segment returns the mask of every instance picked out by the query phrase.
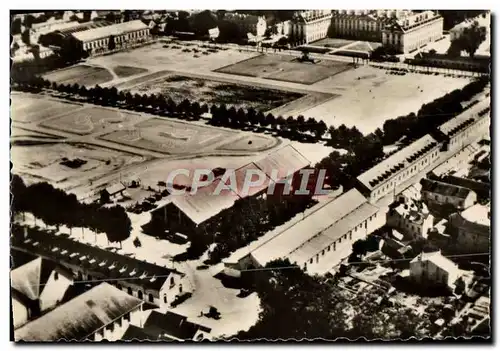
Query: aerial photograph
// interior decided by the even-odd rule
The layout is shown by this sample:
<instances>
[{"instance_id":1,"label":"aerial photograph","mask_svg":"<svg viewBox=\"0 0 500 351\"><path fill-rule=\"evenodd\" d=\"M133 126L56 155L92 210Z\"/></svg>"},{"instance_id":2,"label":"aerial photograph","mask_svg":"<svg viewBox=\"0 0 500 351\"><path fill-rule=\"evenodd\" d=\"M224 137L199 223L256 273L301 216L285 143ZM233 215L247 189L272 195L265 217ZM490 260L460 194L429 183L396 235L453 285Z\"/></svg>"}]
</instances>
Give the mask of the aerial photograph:
<instances>
[{"instance_id":1,"label":"aerial photograph","mask_svg":"<svg viewBox=\"0 0 500 351\"><path fill-rule=\"evenodd\" d=\"M491 118L491 10L314 9L310 10L127 10L10 10L10 337L12 342L220 342L409 341L414 340L491 342Z\"/></svg>"}]
</instances>

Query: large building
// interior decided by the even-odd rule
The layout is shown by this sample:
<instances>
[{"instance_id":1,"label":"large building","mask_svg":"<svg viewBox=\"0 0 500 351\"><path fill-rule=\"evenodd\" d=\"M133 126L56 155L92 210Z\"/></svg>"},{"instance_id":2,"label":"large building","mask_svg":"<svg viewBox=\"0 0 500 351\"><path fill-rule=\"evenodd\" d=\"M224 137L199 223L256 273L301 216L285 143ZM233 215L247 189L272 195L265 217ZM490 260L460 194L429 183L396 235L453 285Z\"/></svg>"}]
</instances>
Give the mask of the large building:
<instances>
[{"instance_id":1,"label":"large building","mask_svg":"<svg viewBox=\"0 0 500 351\"><path fill-rule=\"evenodd\" d=\"M129 295L107 283L102 283L97 286L60 306L39 318L14 331L14 337L16 341L38 342L59 341L101 341L105 339L109 341L116 341L120 339L130 324L137 325L142 325L144 301Z\"/></svg>"},{"instance_id":2,"label":"large building","mask_svg":"<svg viewBox=\"0 0 500 351\"><path fill-rule=\"evenodd\" d=\"M60 266L39 257L23 265L11 270L12 303L12 311L14 326L16 329L29 321L42 315L47 311L52 309L62 302L68 289L73 283L73 277L70 271Z\"/></svg>"},{"instance_id":3,"label":"large building","mask_svg":"<svg viewBox=\"0 0 500 351\"><path fill-rule=\"evenodd\" d=\"M304 44L322 39L326 37L331 24L332 14L331 10L308 10L306 11L301 11L296 13L292 19L289 28L289 38L294 42Z\"/></svg>"},{"instance_id":4,"label":"large building","mask_svg":"<svg viewBox=\"0 0 500 351\"><path fill-rule=\"evenodd\" d=\"M477 194L473 191L467 188L446 183L427 179L421 179L422 188L421 191L423 200L430 205L439 205L437 206L449 205L453 206L457 209L462 210L474 205L477 201Z\"/></svg>"},{"instance_id":5,"label":"large building","mask_svg":"<svg viewBox=\"0 0 500 351\"><path fill-rule=\"evenodd\" d=\"M422 238L427 238L427 234L433 227L433 217L429 212L425 204L420 201L405 199L406 200L396 203L393 207L392 205L387 213L387 225L404 235L407 240L416 240Z\"/></svg>"},{"instance_id":6,"label":"large building","mask_svg":"<svg viewBox=\"0 0 500 351\"><path fill-rule=\"evenodd\" d=\"M410 262L410 279L415 283L428 288L445 288L454 291L456 287L457 281L463 273L454 262L445 257L439 252L421 253Z\"/></svg>"},{"instance_id":7,"label":"large building","mask_svg":"<svg viewBox=\"0 0 500 351\"><path fill-rule=\"evenodd\" d=\"M491 220L490 207L481 204L477 204L461 212L451 215L448 222L448 232L452 237L452 244L457 252L466 253L488 253L490 250L491 234Z\"/></svg>"},{"instance_id":8,"label":"large building","mask_svg":"<svg viewBox=\"0 0 500 351\"><path fill-rule=\"evenodd\" d=\"M82 31L78 31L71 34L80 49L87 52L91 55L102 53L109 51L113 48L113 50L127 47L150 40L150 28L140 20L135 20L133 21L120 23L102 27L94 28Z\"/></svg>"},{"instance_id":9,"label":"large building","mask_svg":"<svg viewBox=\"0 0 500 351\"><path fill-rule=\"evenodd\" d=\"M425 44L432 42L442 37L443 25L443 18L438 14L431 11L419 12L415 12L404 10L340 10L334 12L332 20L332 28L331 35L335 37L341 37L358 40L364 40L380 42L385 46L391 47L402 53L407 53L421 47Z\"/></svg>"},{"instance_id":10,"label":"large building","mask_svg":"<svg viewBox=\"0 0 500 351\"><path fill-rule=\"evenodd\" d=\"M336 266L351 253L352 244L358 239L362 239L385 224L385 214L376 207L367 202L365 198L357 189L353 189L330 201L326 204L318 205L320 208L311 212L307 216L280 232L275 233L270 239L247 254L225 260L225 270L227 274L238 275L239 271L253 267L261 267L273 260L281 258L287 258L292 262L312 273L324 274Z\"/></svg>"},{"instance_id":11,"label":"large building","mask_svg":"<svg viewBox=\"0 0 500 351\"><path fill-rule=\"evenodd\" d=\"M430 134L425 136L413 142L401 150L392 155L357 177L357 184L360 191L371 201L376 201L381 198L388 195L394 196L403 190L405 182L432 166L439 159L440 145Z\"/></svg>"},{"instance_id":12,"label":"large building","mask_svg":"<svg viewBox=\"0 0 500 351\"><path fill-rule=\"evenodd\" d=\"M208 221L217 220L217 216L224 210L232 207L237 200L250 196L259 196L264 194L269 186L274 181L270 178L284 179L289 174L294 174L309 166L310 162L290 144L278 150L273 152L262 159L244 166L234 171L236 183L236 188L223 190L220 195L214 195L214 191L218 188L222 178L217 178L210 184L197 190L193 195L189 190L183 195L172 195L162 204L152 211L152 224L156 227L182 232L192 232ZM262 172L268 177L262 185L253 187L247 192L242 189L246 173L249 169ZM274 170L279 172L273 175Z\"/></svg>"},{"instance_id":13,"label":"large building","mask_svg":"<svg viewBox=\"0 0 500 351\"><path fill-rule=\"evenodd\" d=\"M75 241L67 237L43 233L44 240L40 240L40 233L34 231L29 231L24 235L14 235L12 242L12 249L37 255L48 260L55 262L70 270L76 278L75 281L89 281L107 279L119 289L125 291L129 294L154 305L161 307L169 306L177 298L188 292L192 289L189 281L184 274L173 269L139 260Z\"/></svg>"}]
</instances>

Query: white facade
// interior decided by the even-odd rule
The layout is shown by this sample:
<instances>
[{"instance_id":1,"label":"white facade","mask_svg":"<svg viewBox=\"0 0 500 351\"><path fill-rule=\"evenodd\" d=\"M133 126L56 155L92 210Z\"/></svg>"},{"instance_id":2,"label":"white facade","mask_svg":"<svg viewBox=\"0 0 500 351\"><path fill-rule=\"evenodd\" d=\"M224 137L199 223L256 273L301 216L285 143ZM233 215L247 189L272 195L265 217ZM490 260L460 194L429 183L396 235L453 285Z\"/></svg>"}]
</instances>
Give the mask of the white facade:
<instances>
[{"instance_id":1,"label":"white facade","mask_svg":"<svg viewBox=\"0 0 500 351\"><path fill-rule=\"evenodd\" d=\"M16 329L28 322L30 315L29 309L20 301L15 297L13 296L11 300L12 302L12 312L14 327L14 329Z\"/></svg>"},{"instance_id":2,"label":"white facade","mask_svg":"<svg viewBox=\"0 0 500 351\"><path fill-rule=\"evenodd\" d=\"M52 271L52 272L47 282L45 287L42 291L39 298L40 302L40 309L42 312L53 308L59 304L62 300L67 290L73 283L73 278L66 273L60 270L56 269Z\"/></svg>"},{"instance_id":3,"label":"white facade","mask_svg":"<svg viewBox=\"0 0 500 351\"><path fill-rule=\"evenodd\" d=\"M309 10L298 13L293 19L292 18L289 35L294 41L302 43L308 43L322 39L326 37L331 24L332 14L330 10Z\"/></svg>"},{"instance_id":4,"label":"white facade","mask_svg":"<svg viewBox=\"0 0 500 351\"><path fill-rule=\"evenodd\" d=\"M414 283L429 287L445 287L454 288L454 284L460 276L461 272L456 264L439 253L441 252L434 252L430 253L422 253L410 262L410 278Z\"/></svg>"}]
</instances>

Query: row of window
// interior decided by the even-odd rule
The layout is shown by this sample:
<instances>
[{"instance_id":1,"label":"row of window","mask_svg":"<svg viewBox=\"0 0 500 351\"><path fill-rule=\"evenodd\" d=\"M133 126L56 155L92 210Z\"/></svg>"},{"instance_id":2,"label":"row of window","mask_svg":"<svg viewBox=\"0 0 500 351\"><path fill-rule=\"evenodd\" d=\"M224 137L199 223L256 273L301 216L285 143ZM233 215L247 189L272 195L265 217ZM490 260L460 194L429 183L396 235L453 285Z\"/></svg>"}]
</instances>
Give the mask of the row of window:
<instances>
[{"instance_id":1,"label":"row of window","mask_svg":"<svg viewBox=\"0 0 500 351\"><path fill-rule=\"evenodd\" d=\"M119 36L118 36L114 39L119 43L127 41L129 39L135 39L146 36L147 34L147 30L143 30L141 31L135 32ZM87 43L84 44L84 50L90 49L94 49L108 45L109 41L109 38L104 38L106 39L102 39Z\"/></svg>"}]
</instances>

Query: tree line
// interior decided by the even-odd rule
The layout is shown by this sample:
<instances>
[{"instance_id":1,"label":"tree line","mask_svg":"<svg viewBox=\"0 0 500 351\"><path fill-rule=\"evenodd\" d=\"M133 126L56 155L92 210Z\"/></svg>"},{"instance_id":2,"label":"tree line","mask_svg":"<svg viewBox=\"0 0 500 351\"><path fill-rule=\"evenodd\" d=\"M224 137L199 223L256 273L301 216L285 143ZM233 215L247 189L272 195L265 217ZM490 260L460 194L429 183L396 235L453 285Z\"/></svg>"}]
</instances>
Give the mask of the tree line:
<instances>
[{"instance_id":1,"label":"tree line","mask_svg":"<svg viewBox=\"0 0 500 351\"><path fill-rule=\"evenodd\" d=\"M48 226L54 226L58 228L62 225L67 226L71 232L73 228L77 227L89 229L96 233L105 233L109 242L118 242L120 243L128 238L132 229L131 222L123 207L119 206L107 207L102 207L97 203L86 204L80 203L74 194L68 194L62 190L55 188L51 185L45 182L35 183L31 185L27 186L19 175L13 175L11 181L11 215L30 213L36 218L40 219Z\"/></svg>"},{"instance_id":2,"label":"tree line","mask_svg":"<svg viewBox=\"0 0 500 351\"><path fill-rule=\"evenodd\" d=\"M195 120L199 120L203 114L210 112L212 116L209 123L216 126L227 127L235 129L243 129L259 127L265 129L270 129L283 137L311 141L320 141L327 130L327 123L311 118L306 119L301 115L296 118L290 116L286 119L282 116L275 117L272 113L265 114L250 107L246 109L241 108L237 109L233 106L228 108L224 103L218 105L214 104L210 107L205 103L193 102L185 99L177 103L171 98L162 94L141 94L122 91L114 87L102 87L98 85L88 88L77 83L68 84L53 82L38 76L34 77L29 75L17 75L15 81L17 88L22 90L35 92L45 89L52 89L64 94L68 94L67 98L73 99L77 96L84 98L89 102L100 105L107 105L155 114L161 116L175 117Z\"/></svg>"}]
</instances>

